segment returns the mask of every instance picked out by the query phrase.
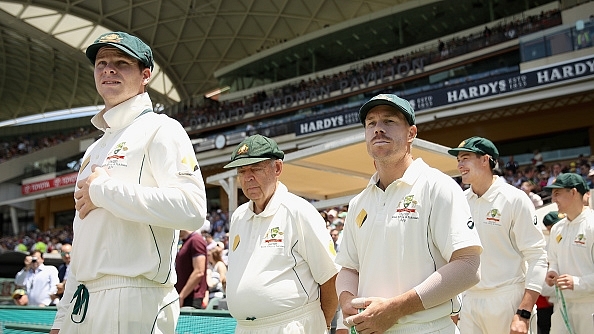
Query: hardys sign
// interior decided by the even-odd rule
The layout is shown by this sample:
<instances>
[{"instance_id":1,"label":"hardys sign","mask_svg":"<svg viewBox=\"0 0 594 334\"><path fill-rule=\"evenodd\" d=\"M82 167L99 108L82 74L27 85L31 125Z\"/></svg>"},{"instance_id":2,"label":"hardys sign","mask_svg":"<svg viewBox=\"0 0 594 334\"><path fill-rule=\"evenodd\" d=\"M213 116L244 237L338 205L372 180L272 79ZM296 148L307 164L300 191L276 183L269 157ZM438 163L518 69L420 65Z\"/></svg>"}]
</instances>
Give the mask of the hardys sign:
<instances>
[{"instance_id":1,"label":"hardys sign","mask_svg":"<svg viewBox=\"0 0 594 334\"><path fill-rule=\"evenodd\" d=\"M408 100L416 111L428 109L496 95L503 94L520 90L542 86L558 82L594 75L594 55L569 62L559 63L522 72L509 73L498 76L491 77L474 81L472 83L447 87L426 93L411 95L402 97Z\"/></svg>"},{"instance_id":2,"label":"hardys sign","mask_svg":"<svg viewBox=\"0 0 594 334\"><path fill-rule=\"evenodd\" d=\"M437 107L452 105L467 101L479 99L546 85L578 78L594 76L594 55L579 59L575 59L569 62L559 63L522 72L514 72L472 81L471 83L456 85L418 94L408 95L402 94L401 97L408 100L416 112ZM305 120L297 124L295 130L297 136L345 126L359 122L357 109L347 108L343 114L322 115L312 119Z\"/></svg>"}]
</instances>

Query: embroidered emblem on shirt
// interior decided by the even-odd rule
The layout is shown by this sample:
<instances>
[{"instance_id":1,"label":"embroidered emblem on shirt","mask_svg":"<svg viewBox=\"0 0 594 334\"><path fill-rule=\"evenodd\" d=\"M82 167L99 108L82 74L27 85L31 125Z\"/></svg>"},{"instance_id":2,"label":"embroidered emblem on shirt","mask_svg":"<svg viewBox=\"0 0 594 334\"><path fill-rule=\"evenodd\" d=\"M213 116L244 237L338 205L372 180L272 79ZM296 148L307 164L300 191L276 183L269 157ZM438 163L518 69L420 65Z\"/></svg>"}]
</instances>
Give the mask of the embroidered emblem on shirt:
<instances>
[{"instance_id":1,"label":"embroidered emblem on shirt","mask_svg":"<svg viewBox=\"0 0 594 334\"><path fill-rule=\"evenodd\" d=\"M499 210L500 209L491 209L487 214L484 223L491 225L494 225L501 226L500 222L501 214Z\"/></svg>"},{"instance_id":2,"label":"embroidered emblem on shirt","mask_svg":"<svg viewBox=\"0 0 594 334\"><path fill-rule=\"evenodd\" d=\"M112 150L112 154L107 157L105 166L109 169L116 167L116 166L127 167L127 163L124 161L126 157L125 153L128 149L127 145L126 147L126 142L122 142L118 144L117 144L113 151Z\"/></svg>"},{"instance_id":3,"label":"embroidered emblem on shirt","mask_svg":"<svg viewBox=\"0 0 594 334\"><path fill-rule=\"evenodd\" d=\"M280 227L274 227L269 230L266 233L262 242L260 246L262 248L284 248L284 232L280 231Z\"/></svg>"},{"instance_id":4,"label":"embroidered emblem on shirt","mask_svg":"<svg viewBox=\"0 0 594 334\"><path fill-rule=\"evenodd\" d=\"M583 233L579 233L574 240L574 244L582 246L585 245L586 241L586 238L584 234Z\"/></svg>"},{"instance_id":5,"label":"embroidered emblem on shirt","mask_svg":"<svg viewBox=\"0 0 594 334\"><path fill-rule=\"evenodd\" d=\"M391 217L397 219L401 222L405 222L406 220L413 219L418 219L419 214L416 208L418 201L414 199L414 195L407 195L399 202L395 212Z\"/></svg>"},{"instance_id":6,"label":"embroidered emblem on shirt","mask_svg":"<svg viewBox=\"0 0 594 334\"><path fill-rule=\"evenodd\" d=\"M367 213L363 208L359 213L356 218L356 222L359 228L361 227L366 220L367 218Z\"/></svg>"}]
</instances>

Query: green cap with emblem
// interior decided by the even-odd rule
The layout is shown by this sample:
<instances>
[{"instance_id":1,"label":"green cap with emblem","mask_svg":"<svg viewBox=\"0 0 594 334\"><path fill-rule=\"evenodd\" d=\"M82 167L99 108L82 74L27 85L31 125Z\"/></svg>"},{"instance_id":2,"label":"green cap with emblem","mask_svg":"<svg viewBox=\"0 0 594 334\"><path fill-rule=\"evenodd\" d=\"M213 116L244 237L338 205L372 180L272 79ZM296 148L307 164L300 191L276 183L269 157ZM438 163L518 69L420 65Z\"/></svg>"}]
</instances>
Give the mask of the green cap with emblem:
<instances>
[{"instance_id":1,"label":"green cap with emblem","mask_svg":"<svg viewBox=\"0 0 594 334\"><path fill-rule=\"evenodd\" d=\"M561 188L570 189L575 188L579 193L583 195L589 191L589 187L584 179L581 175L574 173L560 173L551 185L543 187L546 190L551 191L554 189L563 189Z\"/></svg>"},{"instance_id":2,"label":"green cap with emblem","mask_svg":"<svg viewBox=\"0 0 594 334\"><path fill-rule=\"evenodd\" d=\"M264 136L257 134L243 140L233 152L231 158L231 162L224 166L224 168L233 168L253 164L270 159L284 159L284 152L279 149L277 144L274 140Z\"/></svg>"},{"instance_id":3,"label":"green cap with emblem","mask_svg":"<svg viewBox=\"0 0 594 334\"><path fill-rule=\"evenodd\" d=\"M154 66L152 51L150 47L137 37L136 37L124 32L110 32L100 35L86 50L86 55L93 65L95 64L96 56L100 48L107 46L116 47L130 56L138 60L152 71Z\"/></svg>"},{"instance_id":4,"label":"green cap with emblem","mask_svg":"<svg viewBox=\"0 0 594 334\"><path fill-rule=\"evenodd\" d=\"M457 156L461 152L472 152L477 153L483 155L490 155L495 162L499 158L499 154L498 150L494 144L489 140L485 138L479 137L471 137L461 142L458 147L448 150L449 155Z\"/></svg>"},{"instance_id":5,"label":"green cap with emblem","mask_svg":"<svg viewBox=\"0 0 594 334\"><path fill-rule=\"evenodd\" d=\"M380 105L386 105L391 106L395 108L401 112L405 117L409 125L415 125L415 115L414 110L409 102L393 94L380 94L375 96L368 101L360 108L359 113L360 120L363 125L365 125L365 119L369 111L374 107Z\"/></svg>"}]
</instances>

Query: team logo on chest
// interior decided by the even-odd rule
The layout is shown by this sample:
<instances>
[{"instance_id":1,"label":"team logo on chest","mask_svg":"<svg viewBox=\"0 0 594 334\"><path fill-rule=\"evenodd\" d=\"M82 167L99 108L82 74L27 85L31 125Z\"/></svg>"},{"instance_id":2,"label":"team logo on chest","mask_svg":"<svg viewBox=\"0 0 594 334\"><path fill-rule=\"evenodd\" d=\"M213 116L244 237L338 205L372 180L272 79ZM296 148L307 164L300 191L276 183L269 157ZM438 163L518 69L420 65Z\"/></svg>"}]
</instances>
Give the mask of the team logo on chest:
<instances>
[{"instance_id":1,"label":"team logo on chest","mask_svg":"<svg viewBox=\"0 0 594 334\"><path fill-rule=\"evenodd\" d=\"M392 216L392 218L395 218L402 222L403 222L409 219L418 219L419 214L417 208L418 201L414 199L414 195L411 194L406 196L399 202L395 212Z\"/></svg>"},{"instance_id":2,"label":"team logo on chest","mask_svg":"<svg viewBox=\"0 0 594 334\"><path fill-rule=\"evenodd\" d=\"M109 170L117 166L123 167L127 167L126 156L126 152L128 151L128 147L126 146L126 142L122 142L117 144L111 153L106 159L105 165Z\"/></svg>"},{"instance_id":3,"label":"team logo on chest","mask_svg":"<svg viewBox=\"0 0 594 334\"><path fill-rule=\"evenodd\" d=\"M494 208L487 212L485 219L484 224L492 225L501 226L500 220L501 218L501 213L499 209Z\"/></svg>"},{"instance_id":4,"label":"team logo on chest","mask_svg":"<svg viewBox=\"0 0 594 334\"><path fill-rule=\"evenodd\" d=\"M585 246L586 242L586 238L584 234L583 233L579 233L575 238L573 243L577 246Z\"/></svg>"},{"instance_id":5,"label":"team logo on chest","mask_svg":"<svg viewBox=\"0 0 594 334\"><path fill-rule=\"evenodd\" d=\"M281 231L279 227L271 227L266 233L261 243L260 247L263 248L284 248L284 232Z\"/></svg>"}]
</instances>

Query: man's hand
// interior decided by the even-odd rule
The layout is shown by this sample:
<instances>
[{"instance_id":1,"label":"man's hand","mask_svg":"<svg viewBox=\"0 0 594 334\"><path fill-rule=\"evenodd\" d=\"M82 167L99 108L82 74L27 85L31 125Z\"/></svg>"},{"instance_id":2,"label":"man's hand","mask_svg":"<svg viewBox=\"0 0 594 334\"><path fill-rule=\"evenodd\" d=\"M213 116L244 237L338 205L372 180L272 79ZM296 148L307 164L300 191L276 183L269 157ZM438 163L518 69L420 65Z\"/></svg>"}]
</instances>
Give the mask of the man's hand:
<instances>
[{"instance_id":1,"label":"man's hand","mask_svg":"<svg viewBox=\"0 0 594 334\"><path fill-rule=\"evenodd\" d=\"M523 334L528 333L529 325L529 319L527 319L523 318L516 314L513 318L512 321L510 328L510 334Z\"/></svg>"},{"instance_id":2,"label":"man's hand","mask_svg":"<svg viewBox=\"0 0 594 334\"><path fill-rule=\"evenodd\" d=\"M50 334L59 334L59 329L51 329L49 333Z\"/></svg>"},{"instance_id":3,"label":"man's hand","mask_svg":"<svg viewBox=\"0 0 594 334\"><path fill-rule=\"evenodd\" d=\"M93 203L90 198L89 192L89 188L92 181L101 176L108 175L106 171L102 167L93 166L93 172L86 179L80 180L77 184L78 190L76 190L74 194L75 202L75 208L78 212L81 219L83 219L93 210L97 208Z\"/></svg>"},{"instance_id":4,"label":"man's hand","mask_svg":"<svg viewBox=\"0 0 594 334\"><path fill-rule=\"evenodd\" d=\"M357 298L351 299L350 304L353 309L362 310L361 313L345 318L345 324L350 327L354 325L358 333L383 333L389 329L404 315L394 311L395 309L391 308L390 300L384 298L374 297L368 298Z\"/></svg>"},{"instance_id":5,"label":"man's hand","mask_svg":"<svg viewBox=\"0 0 594 334\"><path fill-rule=\"evenodd\" d=\"M548 271L545 280L546 284L550 286L554 286L558 277L558 274L554 271Z\"/></svg>"},{"instance_id":6,"label":"man's hand","mask_svg":"<svg viewBox=\"0 0 594 334\"><path fill-rule=\"evenodd\" d=\"M556 284L559 288L561 290L573 290L574 288L574 281L573 276L567 274L563 274L563 275L558 276L556 280Z\"/></svg>"}]
</instances>

